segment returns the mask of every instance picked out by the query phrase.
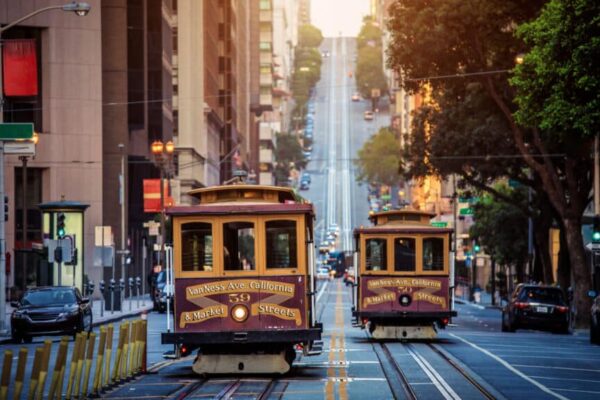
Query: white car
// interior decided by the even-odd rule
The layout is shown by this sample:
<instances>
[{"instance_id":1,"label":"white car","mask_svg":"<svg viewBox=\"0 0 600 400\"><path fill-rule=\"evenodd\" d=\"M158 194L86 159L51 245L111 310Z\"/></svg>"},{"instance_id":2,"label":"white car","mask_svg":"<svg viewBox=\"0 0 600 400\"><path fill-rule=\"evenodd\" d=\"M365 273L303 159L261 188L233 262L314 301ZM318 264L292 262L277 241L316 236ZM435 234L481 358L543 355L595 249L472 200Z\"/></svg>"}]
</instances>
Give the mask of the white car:
<instances>
[{"instance_id":1,"label":"white car","mask_svg":"<svg viewBox=\"0 0 600 400\"><path fill-rule=\"evenodd\" d=\"M332 223L329 227L328 231L329 231L330 234L332 234L337 237L339 234L340 230L339 226L335 223Z\"/></svg>"},{"instance_id":2,"label":"white car","mask_svg":"<svg viewBox=\"0 0 600 400\"><path fill-rule=\"evenodd\" d=\"M317 270L316 276L318 280L324 280L329 279L330 275L329 269L325 267L319 267Z\"/></svg>"}]
</instances>

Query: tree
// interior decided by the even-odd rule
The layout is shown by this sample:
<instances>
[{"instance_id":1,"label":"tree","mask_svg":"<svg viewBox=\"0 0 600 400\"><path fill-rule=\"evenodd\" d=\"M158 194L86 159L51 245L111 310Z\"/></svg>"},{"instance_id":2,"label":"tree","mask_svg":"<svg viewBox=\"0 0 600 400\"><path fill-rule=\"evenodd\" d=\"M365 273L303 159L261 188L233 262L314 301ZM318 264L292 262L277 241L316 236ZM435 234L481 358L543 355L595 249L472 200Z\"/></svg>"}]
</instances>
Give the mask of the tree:
<instances>
[{"instance_id":1,"label":"tree","mask_svg":"<svg viewBox=\"0 0 600 400\"><path fill-rule=\"evenodd\" d=\"M374 47L382 47L382 36L383 34L380 28L374 24L371 20L366 20L363 24L359 33L357 37L357 48L360 49L368 45Z\"/></svg>"},{"instance_id":2,"label":"tree","mask_svg":"<svg viewBox=\"0 0 600 400\"><path fill-rule=\"evenodd\" d=\"M372 89L378 89L384 94L387 90L387 81L383 71L382 49L379 47L366 46L358 51L356 71L356 78L357 86L363 97L367 98L371 98L372 93Z\"/></svg>"},{"instance_id":3,"label":"tree","mask_svg":"<svg viewBox=\"0 0 600 400\"><path fill-rule=\"evenodd\" d=\"M581 136L559 134L548 126L524 125L512 115L518 109L514 91L508 84L507 74L502 72L513 68L515 55L528 46L513 34L517 26L538 18L544 18L540 11L545 1L539 0L490 0L486 2L457 0L433 0L426 2L415 0L398 0L391 8L390 27L392 38L388 54L390 67L402 71L404 78L403 87L413 92L418 92L426 80L435 94L459 88L467 82L477 82L496 111L503 119L514 145L513 154L517 153L525 165L540 182L541 190L551 203L558 216L559 224L564 228L571 266L575 280L575 301L578 311L576 325L585 326L588 322L589 299L585 296L590 283L590 274L585 261L581 228L581 218L591 187L590 143ZM554 20L557 24L570 24L579 17L567 7L562 17ZM569 58L569 52L557 56L561 67L570 68L564 60ZM570 88L572 82L553 82ZM587 23L581 18L572 25ZM554 41L569 40L555 36ZM467 74L462 79L455 74ZM487 121L480 119L481 126ZM441 75L449 78L438 79ZM590 13L591 18L598 14Z\"/></svg>"},{"instance_id":4,"label":"tree","mask_svg":"<svg viewBox=\"0 0 600 400\"><path fill-rule=\"evenodd\" d=\"M357 178L358 182L383 184L389 186L396 185L400 176L398 173L398 167L400 160L400 145L394 133L388 128L381 128L378 132L365 142L363 146L358 152L358 158L355 162L358 172Z\"/></svg>"},{"instance_id":5,"label":"tree","mask_svg":"<svg viewBox=\"0 0 600 400\"><path fill-rule=\"evenodd\" d=\"M304 24L298 28L298 47L318 48L323 40L323 36L320 30L314 26L310 24Z\"/></svg>"},{"instance_id":6,"label":"tree","mask_svg":"<svg viewBox=\"0 0 600 400\"><path fill-rule=\"evenodd\" d=\"M306 161L302 152L302 148L296 137L296 136L285 133L278 133L276 136L276 142L275 157L278 164L287 165L289 170L292 162L297 167L304 168L306 164Z\"/></svg>"},{"instance_id":7,"label":"tree","mask_svg":"<svg viewBox=\"0 0 600 400\"><path fill-rule=\"evenodd\" d=\"M474 205L474 223L470 229L470 236L480 244L488 255L502 265L516 265L517 276L523 277L523 268L526 262L528 248L527 243L527 216L518 208L513 207L505 201L497 201L494 196L483 194L479 202ZM514 198L516 202L527 203L527 191L523 188L515 190L508 187L504 184L496 185L496 190L506 195Z\"/></svg>"}]
</instances>

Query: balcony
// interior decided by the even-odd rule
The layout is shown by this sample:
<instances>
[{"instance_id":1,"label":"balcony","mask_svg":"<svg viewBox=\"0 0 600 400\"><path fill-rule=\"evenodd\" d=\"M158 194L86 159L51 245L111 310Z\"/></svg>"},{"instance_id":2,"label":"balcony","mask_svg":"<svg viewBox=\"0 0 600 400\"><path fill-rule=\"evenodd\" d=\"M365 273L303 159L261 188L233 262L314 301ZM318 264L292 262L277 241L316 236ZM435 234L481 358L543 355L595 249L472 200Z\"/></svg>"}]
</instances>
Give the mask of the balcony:
<instances>
[{"instance_id":1,"label":"balcony","mask_svg":"<svg viewBox=\"0 0 600 400\"><path fill-rule=\"evenodd\" d=\"M273 142L274 137L273 135L273 131L271 127L268 123L262 123L260 124L259 129L259 140L262 141L268 141Z\"/></svg>"},{"instance_id":2,"label":"balcony","mask_svg":"<svg viewBox=\"0 0 600 400\"><path fill-rule=\"evenodd\" d=\"M261 106L266 105L272 105L273 101L273 96L270 94L261 94L259 98L259 101Z\"/></svg>"},{"instance_id":3,"label":"balcony","mask_svg":"<svg viewBox=\"0 0 600 400\"><path fill-rule=\"evenodd\" d=\"M260 74L260 78L259 80L260 86L272 86L273 84L273 77L271 73L267 73L269 74Z\"/></svg>"},{"instance_id":4,"label":"balcony","mask_svg":"<svg viewBox=\"0 0 600 400\"><path fill-rule=\"evenodd\" d=\"M261 10L259 14L259 21L262 22L271 22L273 21L273 17L272 14L273 14L272 10Z\"/></svg>"}]
</instances>

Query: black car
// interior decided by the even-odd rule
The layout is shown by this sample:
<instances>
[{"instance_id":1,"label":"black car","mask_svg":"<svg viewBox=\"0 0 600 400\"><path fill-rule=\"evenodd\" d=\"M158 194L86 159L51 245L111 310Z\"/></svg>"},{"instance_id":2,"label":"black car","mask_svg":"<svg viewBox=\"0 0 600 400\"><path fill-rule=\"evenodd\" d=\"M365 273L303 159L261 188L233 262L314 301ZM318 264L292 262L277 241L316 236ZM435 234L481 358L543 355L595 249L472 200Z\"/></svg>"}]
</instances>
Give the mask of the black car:
<instances>
[{"instance_id":1,"label":"black car","mask_svg":"<svg viewBox=\"0 0 600 400\"><path fill-rule=\"evenodd\" d=\"M523 328L540 329L547 329L562 333L570 333L570 309L563 292L560 288L549 286L530 285L520 284L515 289L508 304L502 309L502 332L513 332L517 329Z\"/></svg>"},{"instance_id":2,"label":"black car","mask_svg":"<svg viewBox=\"0 0 600 400\"><path fill-rule=\"evenodd\" d=\"M154 304L154 310L161 312L166 312L167 308L167 297L169 297L170 302L170 310L173 311L173 301L172 297L168 292L166 272L167 271L163 270L157 273L155 283L153 300Z\"/></svg>"},{"instance_id":3,"label":"black car","mask_svg":"<svg viewBox=\"0 0 600 400\"><path fill-rule=\"evenodd\" d=\"M590 329L590 339L591 343L596 344L600 344L600 295L594 291L590 291L589 294L593 299L592 302L591 312Z\"/></svg>"},{"instance_id":4,"label":"black car","mask_svg":"<svg viewBox=\"0 0 600 400\"><path fill-rule=\"evenodd\" d=\"M11 316L11 331L13 340L18 343L22 341L26 343L31 342L33 336L52 335L75 335L79 332L85 331L89 332L92 328L92 309L88 298L83 297L78 289L73 287L56 286L54 287L43 287L28 289L23 295L20 300L11 302L11 306L15 308Z\"/></svg>"}]
</instances>

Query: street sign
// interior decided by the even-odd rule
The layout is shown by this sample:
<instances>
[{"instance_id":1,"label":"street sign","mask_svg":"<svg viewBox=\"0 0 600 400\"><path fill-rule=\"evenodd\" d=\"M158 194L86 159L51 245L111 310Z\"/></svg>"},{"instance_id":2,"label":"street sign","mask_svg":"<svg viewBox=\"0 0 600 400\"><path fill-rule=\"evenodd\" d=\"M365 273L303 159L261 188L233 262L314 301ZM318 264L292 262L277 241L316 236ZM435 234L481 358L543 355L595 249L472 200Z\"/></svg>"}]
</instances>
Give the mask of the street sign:
<instances>
[{"instance_id":1,"label":"street sign","mask_svg":"<svg viewBox=\"0 0 600 400\"><path fill-rule=\"evenodd\" d=\"M436 227L443 228L447 227L448 223L443 221L432 221L431 224L431 226Z\"/></svg>"},{"instance_id":2,"label":"street sign","mask_svg":"<svg viewBox=\"0 0 600 400\"><path fill-rule=\"evenodd\" d=\"M72 262L73 249L72 248L72 240L54 240L52 239L48 241L48 263L54 263L55 261L54 255L57 248L60 248L62 253L62 263L68 263Z\"/></svg>"},{"instance_id":3,"label":"street sign","mask_svg":"<svg viewBox=\"0 0 600 400\"><path fill-rule=\"evenodd\" d=\"M16 141L12 142L6 142L4 145L4 153L7 154L29 155L31 156L35 155L35 151L36 147L34 143L30 141Z\"/></svg>"},{"instance_id":4,"label":"street sign","mask_svg":"<svg viewBox=\"0 0 600 400\"><path fill-rule=\"evenodd\" d=\"M473 215L473 208L461 208L459 214L462 215Z\"/></svg>"},{"instance_id":5,"label":"street sign","mask_svg":"<svg viewBox=\"0 0 600 400\"><path fill-rule=\"evenodd\" d=\"M93 262L94 266L99 267L111 267L113 264L113 247L108 247L94 246Z\"/></svg>"},{"instance_id":6,"label":"street sign","mask_svg":"<svg viewBox=\"0 0 600 400\"><path fill-rule=\"evenodd\" d=\"M34 138L33 137L33 132L34 132L32 123L0 123L0 140L30 139Z\"/></svg>"}]
</instances>

